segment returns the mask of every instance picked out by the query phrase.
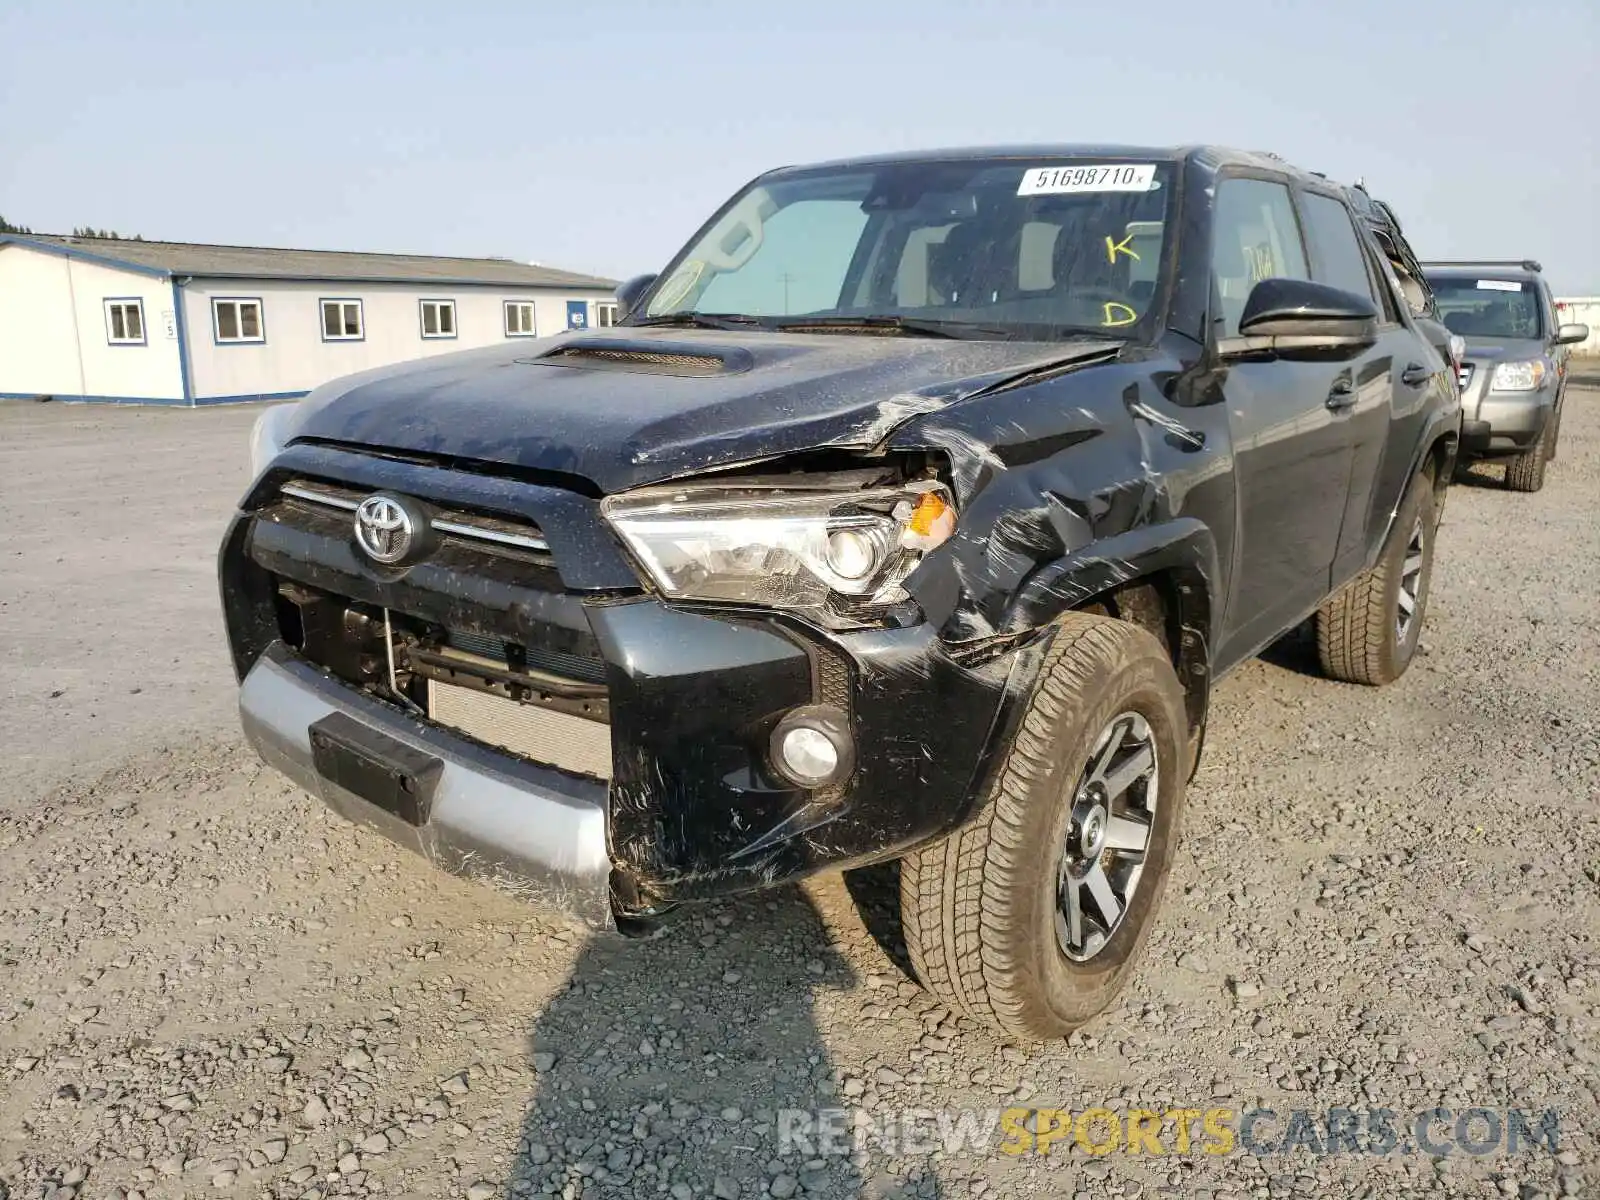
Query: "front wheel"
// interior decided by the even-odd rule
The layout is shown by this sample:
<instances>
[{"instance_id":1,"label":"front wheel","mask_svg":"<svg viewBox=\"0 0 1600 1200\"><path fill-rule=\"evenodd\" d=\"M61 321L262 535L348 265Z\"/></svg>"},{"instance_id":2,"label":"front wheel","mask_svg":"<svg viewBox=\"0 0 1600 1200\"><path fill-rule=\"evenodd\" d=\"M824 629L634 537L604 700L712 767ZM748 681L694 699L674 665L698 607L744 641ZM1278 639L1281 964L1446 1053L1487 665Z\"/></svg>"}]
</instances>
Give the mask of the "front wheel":
<instances>
[{"instance_id":1,"label":"front wheel","mask_svg":"<svg viewBox=\"0 0 1600 1200\"><path fill-rule=\"evenodd\" d=\"M1544 431L1529 451L1507 460L1505 479L1506 486L1511 490L1530 493L1540 491L1544 485L1547 462L1553 457L1554 441L1558 419L1553 412L1546 424Z\"/></svg>"},{"instance_id":2,"label":"front wheel","mask_svg":"<svg viewBox=\"0 0 1600 1200\"><path fill-rule=\"evenodd\" d=\"M1112 619L1074 612L1059 622L1012 745L973 820L947 837L910 854L901 863L901 919L913 967L924 985L950 1007L987 1023L1004 1036L1020 1040L1060 1037L1106 1008L1130 976L1156 911L1175 855L1187 764L1184 696L1165 648L1142 628Z\"/></svg>"},{"instance_id":3,"label":"front wheel","mask_svg":"<svg viewBox=\"0 0 1600 1200\"><path fill-rule=\"evenodd\" d=\"M1347 584L1321 605L1315 620L1320 663L1325 674L1341 681L1373 685L1385 684L1399 678L1409 666L1419 641L1428 596L1437 523L1432 479L1424 473L1416 478L1398 512L1379 561Z\"/></svg>"}]
</instances>

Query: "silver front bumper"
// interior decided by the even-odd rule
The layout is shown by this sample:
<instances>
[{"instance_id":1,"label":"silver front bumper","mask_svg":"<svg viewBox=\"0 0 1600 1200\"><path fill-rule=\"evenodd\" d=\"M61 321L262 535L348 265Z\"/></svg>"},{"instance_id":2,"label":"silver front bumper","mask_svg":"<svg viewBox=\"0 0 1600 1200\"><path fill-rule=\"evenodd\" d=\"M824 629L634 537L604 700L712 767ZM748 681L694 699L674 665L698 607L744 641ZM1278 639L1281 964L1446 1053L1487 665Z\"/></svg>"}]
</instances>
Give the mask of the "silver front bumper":
<instances>
[{"instance_id":1,"label":"silver front bumper","mask_svg":"<svg viewBox=\"0 0 1600 1200\"><path fill-rule=\"evenodd\" d=\"M1553 403L1553 394L1536 391L1515 393L1487 393L1482 396L1476 410L1476 418L1489 424L1494 435L1519 435L1526 441L1543 430Z\"/></svg>"},{"instance_id":2,"label":"silver front bumper","mask_svg":"<svg viewBox=\"0 0 1600 1200\"><path fill-rule=\"evenodd\" d=\"M245 735L263 759L345 817L372 827L452 873L486 881L530 902L553 907L599 927L612 924L606 819L607 785L541 768L477 744L383 704L327 676L274 643L253 666L240 688L240 712ZM323 777L314 763L309 726L338 711L368 728L441 761L428 822L415 826Z\"/></svg>"}]
</instances>

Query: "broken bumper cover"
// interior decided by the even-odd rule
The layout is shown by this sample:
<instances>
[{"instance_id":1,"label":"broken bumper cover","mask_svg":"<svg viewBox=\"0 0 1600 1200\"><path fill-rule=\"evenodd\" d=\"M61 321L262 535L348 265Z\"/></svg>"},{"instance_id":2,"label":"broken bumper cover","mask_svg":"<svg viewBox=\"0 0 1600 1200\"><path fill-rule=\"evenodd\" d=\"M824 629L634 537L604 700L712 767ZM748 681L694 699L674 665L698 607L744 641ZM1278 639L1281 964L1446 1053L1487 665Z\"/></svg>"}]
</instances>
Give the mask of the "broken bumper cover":
<instances>
[{"instance_id":1,"label":"broken bumper cover","mask_svg":"<svg viewBox=\"0 0 1600 1200\"><path fill-rule=\"evenodd\" d=\"M239 701L244 733L263 759L346 818L367 825L451 872L492 883L521 898L566 912L599 927L612 921L605 785L541 768L454 735L436 725L416 720L331 678L275 644L259 657L243 682ZM342 713L359 726L438 762L427 820L417 825L355 794L320 771L312 744L312 726Z\"/></svg>"},{"instance_id":2,"label":"broken bumper cover","mask_svg":"<svg viewBox=\"0 0 1600 1200\"><path fill-rule=\"evenodd\" d=\"M557 488L495 480L321 448L291 448L258 483L225 537L218 559L222 598L247 731L266 759L340 811L376 828L450 871L487 878L525 896L596 919L611 913L647 915L666 905L770 887L805 875L894 857L957 826L970 813L1036 674L1043 640L1021 631L947 645L931 622L829 631L783 613L746 607L673 604L645 594L589 499ZM603 670L612 761L610 781L563 772L411 713L305 648L305 630L285 621L280 604L285 584L338 602L386 610L414 624L491 636L513 643L582 653ZM291 513L276 497L279 482L302 475L365 491L385 489L476 510L524 514L548 536L560 572L454 546L401 572L380 571L355 551L346 523ZM401 744L375 756L392 764L419 750L440 761L431 810L412 824L319 773L309 728L332 711ZM823 787L799 786L774 769L773 737L786 718L819 706L841 715L855 749L848 774Z\"/></svg>"}]
</instances>

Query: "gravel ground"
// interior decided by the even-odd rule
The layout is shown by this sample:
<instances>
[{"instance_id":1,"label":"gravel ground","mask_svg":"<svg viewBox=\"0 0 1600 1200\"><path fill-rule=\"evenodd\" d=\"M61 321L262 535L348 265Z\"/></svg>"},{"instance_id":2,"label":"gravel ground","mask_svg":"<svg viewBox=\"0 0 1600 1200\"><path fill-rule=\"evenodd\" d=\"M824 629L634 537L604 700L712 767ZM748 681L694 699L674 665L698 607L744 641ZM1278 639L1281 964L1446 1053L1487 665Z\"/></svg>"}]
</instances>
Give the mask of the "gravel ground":
<instances>
[{"instance_id":1,"label":"gravel ground","mask_svg":"<svg viewBox=\"0 0 1600 1200\"><path fill-rule=\"evenodd\" d=\"M897 966L890 871L829 878L690 915L646 942L596 938L493 892L452 879L336 818L256 763L237 737L212 579L214 547L243 478L247 411L172 413L0 405L0 745L11 768L0 788L0 1197L413 1197L1102 1196L1579 1195L1600 1176L1600 1038L1600 523L1600 391L1574 391L1545 491L1507 494L1488 468L1454 488L1445 511L1422 658L1389 690L1340 686L1315 677L1304 640L1291 639L1222 683L1172 885L1140 977L1111 1011L1063 1044L1008 1048L923 995ZM1046 1157L872 1140L847 1157L781 1153L780 1112L845 1106L878 1120L906 1109L981 1116L994 1108L1246 1108L1261 1101L1274 1109L1485 1107L1559 1110L1560 1155L1089 1154L1063 1141Z\"/></svg>"}]
</instances>

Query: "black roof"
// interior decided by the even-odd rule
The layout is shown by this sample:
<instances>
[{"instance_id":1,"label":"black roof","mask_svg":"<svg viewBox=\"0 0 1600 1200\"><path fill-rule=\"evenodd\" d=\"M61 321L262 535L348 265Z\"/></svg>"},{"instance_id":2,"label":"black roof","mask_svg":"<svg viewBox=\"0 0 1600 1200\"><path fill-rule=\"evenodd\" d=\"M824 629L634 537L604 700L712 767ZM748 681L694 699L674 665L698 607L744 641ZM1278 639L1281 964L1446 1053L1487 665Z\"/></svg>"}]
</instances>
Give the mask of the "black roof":
<instances>
[{"instance_id":1,"label":"black roof","mask_svg":"<svg viewBox=\"0 0 1600 1200\"><path fill-rule=\"evenodd\" d=\"M1226 165L1243 165L1312 177L1313 173L1297 168L1273 153L1207 145L1149 146L1109 143L1030 143L941 148L857 156L815 163L795 164L779 169L780 172L869 166L896 163L974 160L992 158L1022 160L1068 158L1101 159L1139 159L1158 162L1171 162L1194 159L1214 169Z\"/></svg>"}]
</instances>

